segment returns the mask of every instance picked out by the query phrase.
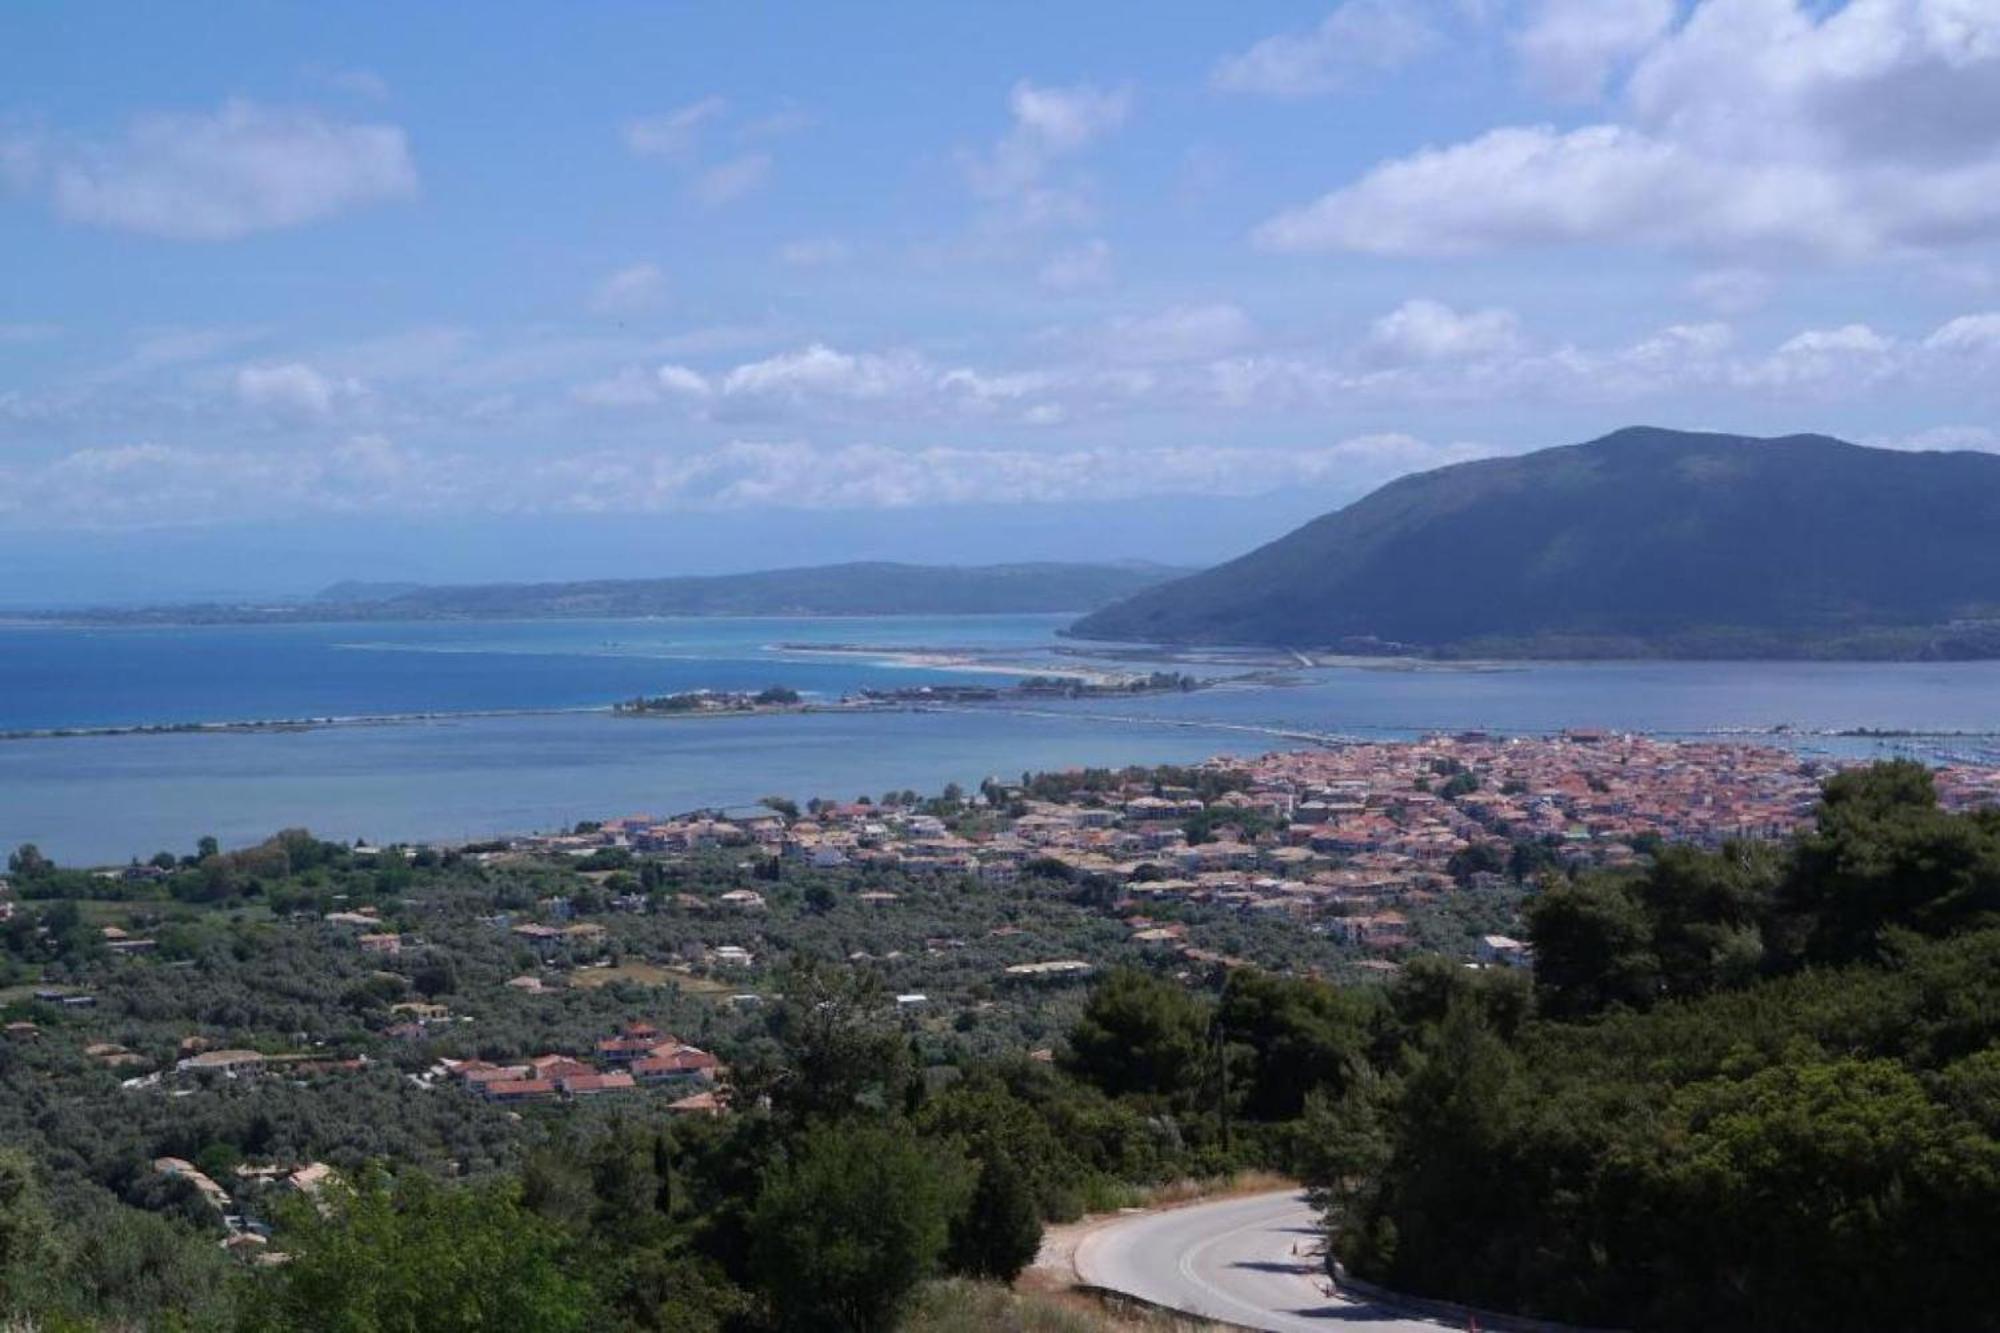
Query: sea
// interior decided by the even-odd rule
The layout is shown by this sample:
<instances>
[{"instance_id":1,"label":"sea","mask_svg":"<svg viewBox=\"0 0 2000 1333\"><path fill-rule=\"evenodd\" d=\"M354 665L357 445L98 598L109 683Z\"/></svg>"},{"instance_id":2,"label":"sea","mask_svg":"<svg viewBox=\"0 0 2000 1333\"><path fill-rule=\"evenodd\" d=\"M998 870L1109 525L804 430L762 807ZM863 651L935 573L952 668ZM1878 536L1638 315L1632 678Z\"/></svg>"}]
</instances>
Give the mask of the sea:
<instances>
[{"instance_id":1,"label":"sea","mask_svg":"<svg viewBox=\"0 0 2000 1333\"><path fill-rule=\"evenodd\" d=\"M1127 698L704 718L618 716L609 706L631 696L786 685L828 705L859 691L931 684L1002 684L1047 666L1147 670L1147 663L1082 661L1061 652L1060 616L685 619L162 627L1 624L0 636L0 848L31 841L65 864L101 864L189 849L205 834L238 846L291 826L339 839L460 841L567 826L580 820L747 804L767 795L845 798L1071 766L1179 762L1350 739L1401 739L1444 730L1538 735L1575 727L1759 739L1813 752L2000 763L2000 663L1529 663L1443 668L1378 663L1259 671L1216 661L1187 668L1218 679L1208 690ZM284 728L163 730L196 724L282 723Z\"/></svg>"}]
</instances>

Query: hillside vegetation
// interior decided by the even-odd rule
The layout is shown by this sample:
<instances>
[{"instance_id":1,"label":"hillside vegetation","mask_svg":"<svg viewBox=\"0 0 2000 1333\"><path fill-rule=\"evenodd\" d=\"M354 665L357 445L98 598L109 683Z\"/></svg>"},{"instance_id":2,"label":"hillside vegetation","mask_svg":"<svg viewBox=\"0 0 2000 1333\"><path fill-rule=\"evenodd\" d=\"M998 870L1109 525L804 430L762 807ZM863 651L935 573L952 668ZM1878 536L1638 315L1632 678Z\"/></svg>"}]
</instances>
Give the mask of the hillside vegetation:
<instances>
[{"instance_id":1,"label":"hillside vegetation","mask_svg":"<svg viewBox=\"0 0 2000 1333\"><path fill-rule=\"evenodd\" d=\"M1232 562L1139 594L1080 620L1070 632L1085 638L1207 644L1253 644L1450 656L1955 658L2000 656L2000 458L1975 453L1912 453L1866 448L1811 434L1770 440L1633 427L1589 443L1409 475Z\"/></svg>"},{"instance_id":2,"label":"hillside vegetation","mask_svg":"<svg viewBox=\"0 0 2000 1333\"><path fill-rule=\"evenodd\" d=\"M233 623L484 618L607 618L653 616L744 616L1040 613L1088 610L1125 597L1185 572L1171 567L1138 563L1026 563L977 566L932 566L883 562L861 562L724 575L564 582L440 585L341 583L330 586L308 603L251 606L218 604L91 611L83 618L128 622Z\"/></svg>"}]
</instances>

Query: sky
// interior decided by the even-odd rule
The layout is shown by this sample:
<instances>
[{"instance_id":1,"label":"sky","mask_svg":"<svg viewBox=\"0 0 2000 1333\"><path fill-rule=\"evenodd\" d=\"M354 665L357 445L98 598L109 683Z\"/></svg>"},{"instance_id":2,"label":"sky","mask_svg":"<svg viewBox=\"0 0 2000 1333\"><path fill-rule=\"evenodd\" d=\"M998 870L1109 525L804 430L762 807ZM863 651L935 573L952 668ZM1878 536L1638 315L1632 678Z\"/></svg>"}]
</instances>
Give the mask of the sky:
<instances>
[{"instance_id":1,"label":"sky","mask_svg":"<svg viewBox=\"0 0 2000 1333\"><path fill-rule=\"evenodd\" d=\"M340 577L452 581L709 572L841 560L1147 559L1189 564L1227 558L1409 470L1588 439L1634 423L1767 435L1814 431L1896 448L2000 449L2000 0L1345 0L1340 4L1018 3L999 5L544 4L11 6L0 18L0 604L303 593Z\"/></svg>"}]
</instances>

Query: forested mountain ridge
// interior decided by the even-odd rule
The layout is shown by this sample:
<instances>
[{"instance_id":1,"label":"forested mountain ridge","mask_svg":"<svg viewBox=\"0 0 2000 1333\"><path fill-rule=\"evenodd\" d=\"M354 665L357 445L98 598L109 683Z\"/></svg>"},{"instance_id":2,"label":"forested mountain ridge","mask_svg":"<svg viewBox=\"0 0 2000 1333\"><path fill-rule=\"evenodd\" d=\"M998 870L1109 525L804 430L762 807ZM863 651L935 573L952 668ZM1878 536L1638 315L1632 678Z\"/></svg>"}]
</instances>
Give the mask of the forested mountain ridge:
<instances>
[{"instance_id":1,"label":"forested mountain ridge","mask_svg":"<svg viewBox=\"0 0 2000 1333\"><path fill-rule=\"evenodd\" d=\"M608 618L646 616L733 616L1050 613L1091 609L1176 577L1187 570L1141 562L1072 563L1038 562L976 566L940 566L885 562L853 563L719 575L553 582L449 585L338 583L306 602L247 605L230 604L104 609L65 614L64 618L145 623L236 623L483 618Z\"/></svg>"},{"instance_id":2,"label":"forested mountain ridge","mask_svg":"<svg viewBox=\"0 0 2000 1333\"><path fill-rule=\"evenodd\" d=\"M1070 632L1083 638L1185 643L1239 643L1451 656L1951 658L2000 656L2000 457L1975 453L1914 453L1862 447L1817 434L1768 439L1631 427L1589 443L1461 464L1403 478L1237 559L1085 616Z\"/></svg>"}]
</instances>

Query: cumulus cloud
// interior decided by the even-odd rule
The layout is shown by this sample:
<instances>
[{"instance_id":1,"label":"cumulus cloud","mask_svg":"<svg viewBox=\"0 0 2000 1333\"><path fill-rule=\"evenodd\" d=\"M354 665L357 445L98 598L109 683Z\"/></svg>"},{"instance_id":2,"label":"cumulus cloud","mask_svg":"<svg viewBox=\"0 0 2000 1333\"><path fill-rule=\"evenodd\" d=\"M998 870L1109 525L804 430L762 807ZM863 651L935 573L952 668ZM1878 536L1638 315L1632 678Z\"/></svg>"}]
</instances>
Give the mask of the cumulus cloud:
<instances>
[{"instance_id":1,"label":"cumulus cloud","mask_svg":"<svg viewBox=\"0 0 2000 1333\"><path fill-rule=\"evenodd\" d=\"M1257 334L1253 319L1237 305L1223 302L1172 307L1155 313L1114 318L1104 329L1099 339L1104 355L1114 361L1143 364L1181 361L1219 356L1251 342Z\"/></svg>"},{"instance_id":2,"label":"cumulus cloud","mask_svg":"<svg viewBox=\"0 0 2000 1333\"><path fill-rule=\"evenodd\" d=\"M658 266L649 262L642 262L617 271L604 278L594 289L591 299L591 309L604 314L629 314L652 308L660 302L666 291L666 276Z\"/></svg>"},{"instance_id":3,"label":"cumulus cloud","mask_svg":"<svg viewBox=\"0 0 2000 1333\"><path fill-rule=\"evenodd\" d=\"M1437 255L1568 244L1635 245L1692 250L1806 252L1849 258L1938 247L2000 236L2000 7L1966 0L1857 0L1833 9L1799 0L1700 0L1679 28L1664 29L1636 54L1612 120L1568 130L1536 125L1499 127L1465 141L1386 161L1315 201L1273 217L1256 232L1257 242L1274 250ZM1586 78L1612 43L1552 42L1542 52L1596 52L1570 62L1574 78Z\"/></svg>"},{"instance_id":4,"label":"cumulus cloud","mask_svg":"<svg viewBox=\"0 0 2000 1333\"><path fill-rule=\"evenodd\" d=\"M1010 129L988 152L960 155L970 186L981 197L1010 206L1018 222L1030 225L1084 221L1092 214L1084 189L1076 182L1062 183L1051 179L1053 168L1124 125L1131 111L1132 95L1129 87L1105 88L1087 84L1064 87L1042 86L1023 79L1009 92Z\"/></svg>"},{"instance_id":5,"label":"cumulus cloud","mask_svg":"<svg viewBox=\"0 0 2000 1333\"><path fill-rule=\"evenodd\" d=\"M1963 355L2000 355L2000 312L1985 312L1953 318L1925 338L1924 346L1930 350Z\"/></svg>"},{"instance_id":6,"label":"cumulus cloud","mask_svg":"<svg viewBox=\"0 0 2000 1333\"><path fill-rule=\"evenodd\" d=\"M1675 14L1674 0L1540 0L1527 24L1513 36L1513 44L1531 81L1544 91L1562 100L1587 101L1599 98L1608 79L1619 66L1648 49L1672 24Z\"/></svg>"},{"instance_id":7,"label":"cumulus cloud","mask_svg":"<svg viewBox=\"0 0 2000 1333\"><path fill-rule=\"evenodd\" d=\"M1436 300L1414 299L1374 321L1367 340L1370 351L1391 360L1438 360L1510 352L1521 346L1521 334L1517 317L1505 309L1493 308L1461 313Z\"/></svg>"},{"instance_id":8,"label":"cumulus cloud","mask_svg":"<svg viewBox=\"0 0 2000 1333\"><path fill-rule=\"evenodd\" d=\"M234 378L234 389L239 400L250 407L305 417L323 417L332 412L340 402L360 396L363 387L355 380L331 378L309 365L297 361L279 364L245 366L238 369Z\"/></svg>"},{"instance_id":9,"label":"cumulus cloud","mask_svg":"<svg viewBox=\"0 0 2000 1333\"><path fill-rule=\"evenodd\" d=\"M1878 381L1897 370L1900 350L1896 342L1863 323L1852 323L1843 326L1806 330L1786 340L1767 358L1740 368L1736 376L1747 385L1786 388L1832 384L1848 392Z\"/></svg>"},{"instance_id":10,"label":"cumulus cloud","mask_svg":"<svg viewBox=\"0 0 2000 1333\"><path fill-rule=\"evenodd\" d=\"M1304 484L1363 489L1402 472L1482 455L1486 449L1468 444L1432 444L1404 435L1363 436L1305 447L1027 448L823 446L797 441L736 441L696 452L641 448L567 453L494 469L482 456L409 450L382 436L364 434L323 450L268 453L144 444L77 451L37 466L14 469L8 494L24 501L8 522L48 527L145 526L173 518L281 508L287 513L649 513L756 509L873 510L912 507L1128 500L1170 496L1254 496Z\"/></svg>"},{"instance_id":11,"label":"cumulus cloud","mask_svg":"<svg viewBox=\"0 0 2000 1333\"><path fill-rule=\"evenodd\" d=\"M1435 42L1435 35L1410 4L1396 0L1346 0L1309 32L1273 35L1220 62L1211 75L1211 84L1219 90L1287 99L1305 98L1344 90L1362 72L1393 69L1408 63Z\"/></svg>"},{"instance_id":12,"label":"cumulus cloud","mask_svg":"<svg viewBox=\"0 0 2000 1333\"><path fill-rule=\"evenodd\" d=\"M154 113L135 118L119 140L95 141L18 133L0 143L0 158L15 186L46 197L60 215L81 222L179 240L224 240L313 222L359 207L416 194L418 175L403 131L394 125L335 122L311 111L273 108L234 99L212 113Z\"/></svg>"}]
</instances>

